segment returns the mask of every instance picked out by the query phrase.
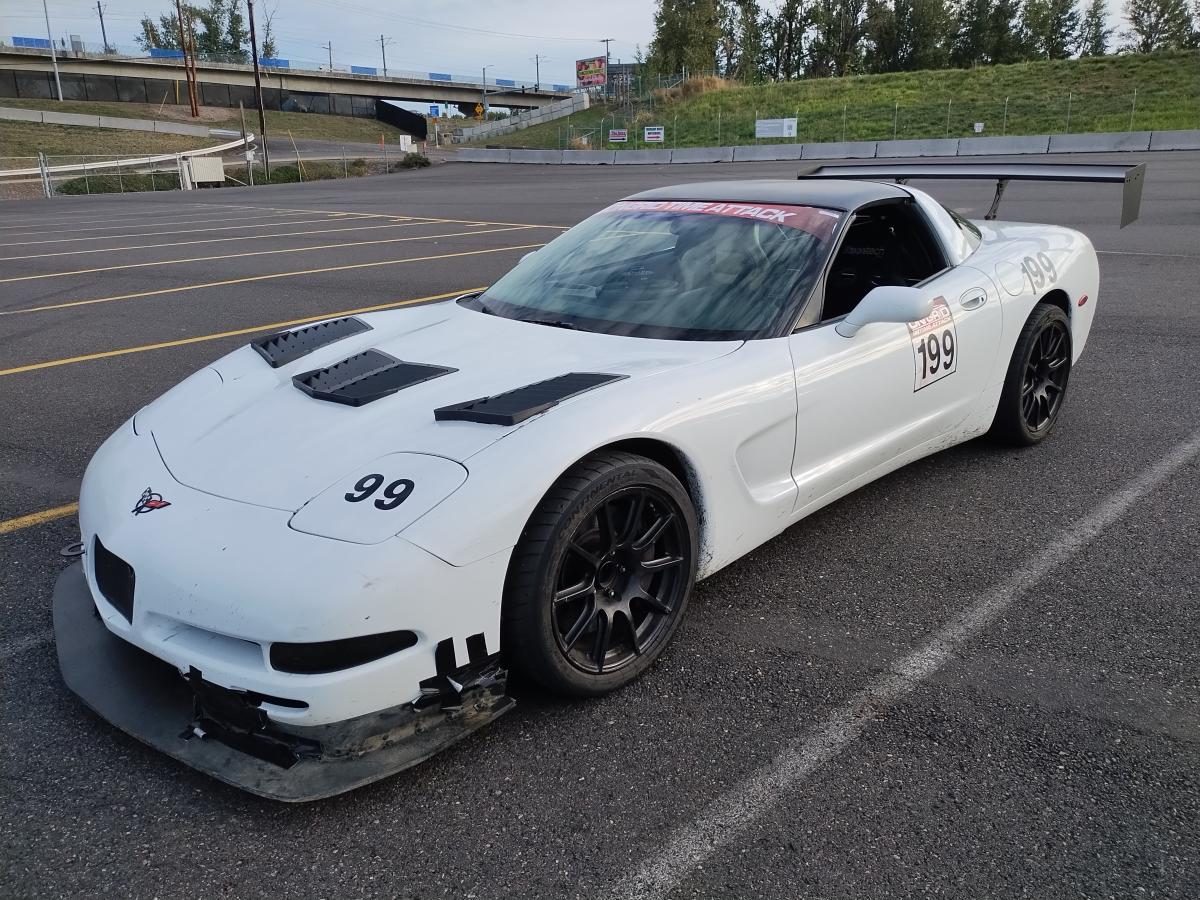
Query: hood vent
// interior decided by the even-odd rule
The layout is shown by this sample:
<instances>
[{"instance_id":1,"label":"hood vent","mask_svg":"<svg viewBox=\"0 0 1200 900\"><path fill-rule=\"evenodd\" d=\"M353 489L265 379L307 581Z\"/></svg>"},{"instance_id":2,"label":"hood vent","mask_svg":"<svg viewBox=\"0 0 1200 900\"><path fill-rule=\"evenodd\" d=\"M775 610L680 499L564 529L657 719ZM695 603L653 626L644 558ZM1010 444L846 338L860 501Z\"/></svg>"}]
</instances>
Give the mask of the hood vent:
<instances>
[{"instance_id":1,"label":"hood vent","mask_svg":"<svg viewBox=\"0 0 1200 900\"><path fill-rule=\"evenodd\" d=\"M566 399L615 381L625 379L627 375L598 373L570 373L525 386L504 393L436 409L434 418L439 421L465 421L506 426L513 426L556 405Z\"/></svg>"},{"instance_id":2,"label":"hood vent","mask_svg":"<svg viewBox=\"0 0 1200 900\"><path fill-rule=\"evenodd\" d=\"M346 317L309 325L295 330L280 332L252 342L251 346L274 368L286 365L321 347L342 339L371 329L370 325L354 317Z\"/></svg>"},{"instance_id":3,"label":"hood vent","mask_svg":"<svg viewBox=\"0 0 1200 900\"><path fill-rule=\"evenodd\" d=\"M401 361L377 349L371 349L330 366L294 376L293 381L296 387L316 399L340 403L357 407L394 393L404 388L456 371L452 368Z\"/></svg>"}]
</instances>

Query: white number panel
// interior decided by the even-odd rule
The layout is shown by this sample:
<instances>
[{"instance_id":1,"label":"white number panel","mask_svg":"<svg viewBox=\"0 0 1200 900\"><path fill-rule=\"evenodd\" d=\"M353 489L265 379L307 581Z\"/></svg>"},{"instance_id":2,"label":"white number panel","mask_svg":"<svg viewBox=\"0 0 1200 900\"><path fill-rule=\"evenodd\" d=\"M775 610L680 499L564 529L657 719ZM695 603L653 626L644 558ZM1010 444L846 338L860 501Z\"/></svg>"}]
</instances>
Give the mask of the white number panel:
<instances>
[{"instance_id":1,"label":"white number panel","mask_svg":"<svg viewBox=\"0 0 1200 900\"><path fill-rule=\"evenodd\" d=\"M934 299L932 311L929 316L916 322L907 323L914 353L914 392L954 373L958 362L958 341L953 314L944 297Z\"/></svg>"}]
</instances>

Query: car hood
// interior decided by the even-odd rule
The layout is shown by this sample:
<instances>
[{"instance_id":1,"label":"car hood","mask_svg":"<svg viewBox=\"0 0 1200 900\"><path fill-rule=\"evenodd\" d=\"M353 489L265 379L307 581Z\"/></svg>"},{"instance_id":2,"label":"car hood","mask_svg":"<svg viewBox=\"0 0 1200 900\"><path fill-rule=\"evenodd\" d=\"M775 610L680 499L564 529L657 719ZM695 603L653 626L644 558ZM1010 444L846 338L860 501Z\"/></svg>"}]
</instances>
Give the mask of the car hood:
<instances>
[{"instance_id":1,"label":"car hood","mask_svg":"<svg viewBox=\"0 0 1200 900\"><path fill-rule=\"evenodd\" d=\"M511 427L460 421L434 421L435 408L493 395L571 372L601 372L640 378L699 363L736 351L742 342L688 342L644 339L575 331L511 320L470 310L452 302L360 316L372 329L326 345L280 368L273 368L249 345L199 371L137 414L135 431L152 435L166 466L179 483L221 497L284 510L296 510L330 484L383 455L396 452L422 453L462 462L540 416ZM448 367L456 370L357 407L311 397L296 387L292 376L331 365L369 349L378 349L404 361ZM587 402L587 393L562 402Z\"/></svg>"}]
</instances>

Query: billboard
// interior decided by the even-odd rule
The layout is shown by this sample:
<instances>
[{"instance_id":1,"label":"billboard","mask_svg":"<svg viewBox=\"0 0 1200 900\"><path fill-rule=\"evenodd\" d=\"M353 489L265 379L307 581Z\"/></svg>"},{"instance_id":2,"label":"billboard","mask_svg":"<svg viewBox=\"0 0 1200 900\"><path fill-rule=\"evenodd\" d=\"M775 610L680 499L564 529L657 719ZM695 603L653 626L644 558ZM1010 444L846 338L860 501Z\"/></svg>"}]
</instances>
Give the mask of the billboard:
<instances>
[{"instance_id":1,"label":"billboard","mask_svg":"<svg viewBox=\"0 0 1200 900\"><path fill-rule=\"evenodd\" d=\"M607 81L607 65L605 56L576 60L577 87L604 86Z\"/></svg>"}]
</instances>

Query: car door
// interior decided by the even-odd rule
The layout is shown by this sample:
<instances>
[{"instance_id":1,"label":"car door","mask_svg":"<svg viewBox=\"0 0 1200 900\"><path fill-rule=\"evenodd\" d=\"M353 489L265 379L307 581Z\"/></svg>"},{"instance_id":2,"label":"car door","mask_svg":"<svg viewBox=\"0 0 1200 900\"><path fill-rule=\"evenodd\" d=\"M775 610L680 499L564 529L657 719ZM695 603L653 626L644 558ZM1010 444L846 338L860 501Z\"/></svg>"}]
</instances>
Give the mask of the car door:
<instances>
[{"instance_id":1,"label":"car door","mask_svg":"<svg viewBox=\"0 0 1200 900\"><path fill-rule=\"evenodd\" d=\"M789 337L797 394L797 427L792 473L798 487L797 508L808 507L883 473L897 457L951 436L983 391L993 367L1000 331L1000 303L993 284L980 272L966 266L944 267L944 261L933 258L922 266L943 265L942 269L917 284L934 302L930 317L917 323L872 323L849 339L837 333L838 316L798 330ZM848 236L830 270L836 270L840 260L877 260L870 247L848 248ZM926 222L911 208L882 233L896 235L896 225L928 229ZM911 280L924 270L910 264ZM892 274L891 283L905 280Z\"/></svg>"}]
</instances>

